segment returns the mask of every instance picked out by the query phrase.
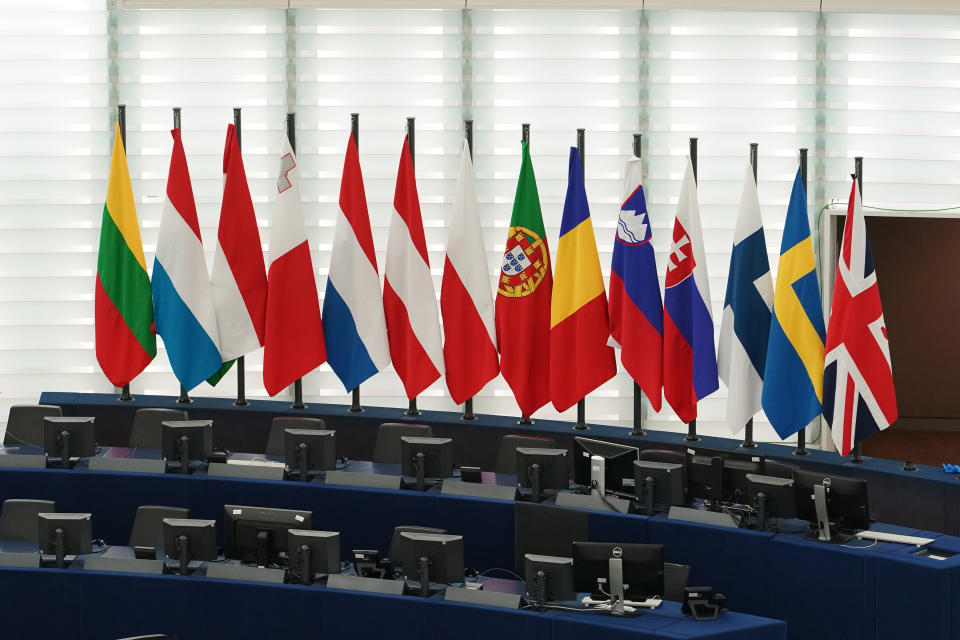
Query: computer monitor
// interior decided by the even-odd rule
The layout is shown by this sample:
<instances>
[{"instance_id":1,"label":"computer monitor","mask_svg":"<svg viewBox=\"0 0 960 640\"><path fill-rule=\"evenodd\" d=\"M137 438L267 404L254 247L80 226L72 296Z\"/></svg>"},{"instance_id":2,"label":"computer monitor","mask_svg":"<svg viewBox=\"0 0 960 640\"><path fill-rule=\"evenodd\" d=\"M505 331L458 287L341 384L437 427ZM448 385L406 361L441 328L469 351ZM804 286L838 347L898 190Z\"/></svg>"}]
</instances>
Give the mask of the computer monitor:
<instances>
[{"instance_id":1,"label":"computer monitor","mask_svg":"<svg viewBox=\"0 0 960 640\"><path fill-rule=\"evenodd\" d=\"M793 479L795 491L797 517L815 524L818 528L818 539L825 541L843 542L849 539L848 535L831 530L831 524L851 532L860 529L869 529L870 525L867 486L866 481L840 476L831 476L825 472L794 470Z\"/></svg>"},{"instance_id":2,"label":"computer monitor","mask_svg":"<svg viewBox=\"0 0 960 640\"><path fill-rule=\"evenodd\" d=\"M765 531L767 518L771 517L782 518L791 518L796 516L796 500L793 479L754 474L745 474L748 503L756 508L758 517L758 530Z\"/></svg>"},{"instance_id":3,"label":"computer monitor","mask_svg":"<svg viewBox=\"0 0 960 640\"><path fill-rule=\"evenodd\" d=\"M574 482L579 485L592 487L595 480L601 493L608 491L633 494L633 462L639 459L639 448L582 437L575 437L574 464ZM594 472L592 459L595 455L602 460L603 472L598 478Z\"/></svg>"},{"instance_id":4,"label":"computer monitor","mask_svg":"<svg viewBox=\"0 0 960 640\"><path fill-rule=\"evenodd\" d=\"M43 420L43 442L44 450L49 458L59 458L59 465L63 468L70 468L70 458L90 457L94 456L96 451L94 425L94 417L73 417L45 416Z\"/></svg>"},{"instance_id":5,"label":"computer monitor","mask_svg":"<svg viewBox=\"0 0 960 640\"><path fill-rule=\"evenodd\" d=\"M67 556L85 555L92 553L91 524L91 513L38 513L38 538L41 554L55 555L55 564L56 568L64 568Z\"/></svg>"},{"instance_id":6,"label":"computer monitor","mask_svg":"<svg viewBox=\"0 0 960 640\"><path fill-rule=\"evenodd\" d=\"M634 461L634 479L636 495L644 507L647 516L652 516L656 508L667 508L671 506L686 504L686 465L642 460Z\"/></svg>"},{"instance_id":7,"label":"computer monitor","mask_svg":"<svg viewBox=\"0 0 960 640\"><path fill-rule=\"evenodd\" d=\"M306 511L231 505L224 505L225 542L224 553L227 558L236 559L263 567L278 561L280 553L288 550L288 529L304 529L308 530L312 528L312 511Z\"/></svg>"},{"instance_id":8,"label":"computer monitor","mask_svg":"<svg viewBox=\"0 0 960 640\"><path fill-rule=\"evenodd\" d=\"M416 580L420 583L419 594L428 597L430 582L448 584L464 582L463 536L457 535L448 535L405 532L400 535L405 540L401 547L401 565L405 576Z\"/></svg>"},{"instance_id":9,"label":"computer monitor","mask_svg":"<svg viewBox=\"0 0 960 640\"><path fill-rule=\"evenodd\" d=\"M453 476L453 440L449 438L402 436L401 445L402 475L407 476L415 476L417 480L417 490L422 491L426 490L426 479L440 479Z\"/></svg>"},{"instance_id":10,"label":"computer monitor","mask_svg":"<svg viewBox=\"0 0 960 640\"><path fill-rule=\"evenodd\" d=\"M289 566L291 571L299 575L301 584L311 584L316 574L338 574L340 570L340 532L289 529L287 543Z\"/></svg>"},{"instance_id":11,"label":"computer monitor","mask_svg":"<svg viewBox=\"0 0 960 640\"><path fill-rule=\"evenodd\" d=\"M726 501L743 502L745 498L747 473L760 474L764 472L764 457L747 452L722 450L699 447L695 449L687 449L687 476L688 496L716 502Z\"/></svg>"},{"instance_id":12,"label":"computer monitor","mask_svg":"<svg viewBox=\"0 0 960 640\"><path fill-rule=\"evenodd\" d=\"M189 561L206 561L217 560L219 556L217 548L216 531L216 520L169 518L162 518L162 527L164 550L165 556L179 560L179 575L187 575L189 571Z\"/></svg>"},{"instance_id":13,"label":"computer monitor","mask_svg":"<svg viewBox=\"0 0 960 640\"><path fill-rule=\"evenodd\" d=\"M336 459L336 436L335 431L288 428L284 430L285 444L285 458L286 466L292 470L298 470L300 481L307 481L310 470L322 471L335 469Z\"/></svg>"},{"instance_id":14,"label":"computer monitor","mask_svg":"<svg viewBox=\"0 0 960 640\"><path fill-rule=\"evenodd\" d=\"M165 421L161 422L162 446L162 456L169 462L178 460L180 473L190 473L190 462L196 460L203 461L213 449L213 441L212 420L185 420L183 421Z\"/></svg>"},{"instance_id":15,"label":"computer monitor","mask_svg":"<svg viewBox=\"0 0 960 640\"><path fill-rule=\"evenodd\" d=\"M524 558L525 590L527 597L535 599L538 607L543 608L547 602L576 600L576 591L574 587L574 573L573 558L532 554L525 554Z\"/></svg>"},{"instance_id":16,"label":"computer monitor","mask_svg":"<svg viewBox=\"0 0 960 640\"><path fill-rule=\"evenodd\" d=\"M560 449L516 447L516 473L519 487L532 489L532 500L539 503L544 490L556 491L568 488L569 484L567 453L566 449Z\"/></svg>"},{"instance_id":17,"label":"computer monitor","mask_svg":"<svg viewBox=\"0 0 960 640\"><path fill-rule=\"evenodd\" d=\"M617 576L611 574L611 559L620 561L622 587L626 600L641 601L649 597L663 594L664 588L663 545L649 544L624 544L589 542L573 542L573 556L575 587L578 592L588 592L599 598L605 598L604 592L611 595L611 589L617 590Z\"/></svg>"},{"instance_id":18,"label":"computer monitor","mask_svg":"<svg viewBox=\"0 0 960 640\"><path fill-rule=\"evenodd\" d=\"M747 474L765 474L765 458L760 455L743 451L725 451L721 453L723 460L724 471L723 492L725 499L741 503L745 501L748 488L746 478Z\"/></svg>"}]
</instances>

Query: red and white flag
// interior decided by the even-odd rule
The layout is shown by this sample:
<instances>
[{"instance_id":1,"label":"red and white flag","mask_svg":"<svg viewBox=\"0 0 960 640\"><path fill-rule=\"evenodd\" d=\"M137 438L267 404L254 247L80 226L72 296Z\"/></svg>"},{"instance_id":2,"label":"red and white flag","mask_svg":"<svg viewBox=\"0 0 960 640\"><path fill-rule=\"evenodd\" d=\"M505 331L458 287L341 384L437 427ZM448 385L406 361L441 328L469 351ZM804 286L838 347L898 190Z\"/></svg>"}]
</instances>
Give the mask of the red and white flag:
<instances>
[{"instance_id":1,"label":"red and white flag","mask_svg":"<svg viewBox=\"0 0 960 640\"><path fill-rule=\"evenodd\" d=\"M223 163L225 181L211 281L211 286L219 333L221 359L227 362L258 349L264 342L267 289L267 280L259 231L246 177L235 126L231 123L228 127Z\"/></svg>"},{"instance_id":2,"label":"red and white flag","mask_svg":"<svg viewBox=\"0 0 960 640\"><path fill-rule=\"evenodd\" d=\"M272 397L326 361L326 354L316 282L301 207L297 161L287 136L284 131L271 232L265 330L263 376L265 388Z\"/></svg>"},{"instance_id":3,"label":"red and white flag","mask_svg":"<svg viewBox=\"0 0 960 640\"><path fill-rule=\"evenodd\" d=\"M826 334L823 398L823 416L831 428L832 437L841 455L849 453L855 444L891 425L898 418L898 413L887 334L878 285L857 182L854 180L849 201L836 279L831 313Z\"/></svg>"},{"instance_id":4,"label":"red and white flag","mask_svg":"<svg viewBox=\"0 0 960 640\"><path fill-rule=\"evenodd\" d=\"M489 272L477 206L473 167L467 143L464 139L449 231L449 237L442 281L440 302L443 325L444 342L443 349L447 385L453 402L460 404L477 393L482 387L499 373L499 365L494 324L494 311Z\"/></svg>"},{"instance_id":5,"label":"red and white flag","mask_svg":"<svg viewBox=\"0 0 960 640\"><path fill-rule=\"evenodd\" d=\"M387 248L383 300L391 358L409 399L413 399L441 376L444 369L436 295L431 275L411 154L405 137L399 166Z\"/></svg>"}]
</instances>

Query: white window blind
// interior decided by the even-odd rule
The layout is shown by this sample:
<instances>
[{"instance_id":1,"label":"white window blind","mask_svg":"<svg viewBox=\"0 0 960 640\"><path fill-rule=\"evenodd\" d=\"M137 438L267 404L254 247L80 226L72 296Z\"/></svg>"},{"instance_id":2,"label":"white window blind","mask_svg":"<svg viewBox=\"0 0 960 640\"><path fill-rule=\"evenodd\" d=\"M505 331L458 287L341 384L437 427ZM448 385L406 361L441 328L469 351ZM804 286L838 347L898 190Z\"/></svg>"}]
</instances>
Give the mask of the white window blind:
<instances>
[{"instance_id":1,"label":"white window blind","mask_svg":"<svg viewBox=\"0 0 960 640\"><path fill-rule=\"evenodd\" d=\"M350 112L360 112L360 154L381 272L405 118L416 116L416 171L435 287L438 291L464 117L475 120L475 157L482 221L493 287L509 221L519 165L520 124L531 123L531 146L550 247L556 249L569 152L578 126L586 129L586 184L604 274L608 276L613 231L618 213L624 161L632 154L632 133L644 133L645 186L659 268L662 272L690 135L699 137L699 193L715 320L719 321L748 142L760 143L759 190L773 271L799 146L810 148L810 217L827 201L846 198L853 155L865 156L865 203L908 208L945 206L960 201L960 157L955 148L960 129L960 17L939 15L825 14L794 12L251 9L247 10L108 10L104 0L5 3L0 10L0 139L0 421L11 403L35 401L42 390L110 391L95 361L93 339L93 282L116 103L127 103L128 152L148 264L152 263L171 147L172 106L182 106L183 135L205 244L211 263L219 213L223 140L233 107L242 107L244 157L266 252L277 157L286 110L297 112L297 144L304 180L304 207L321 298L324 292ZM632 381L621 373L587 399L588 420L628 425L632 416ZM177 393L177 384L163 350L133 386L134 393ZM406 406L403 389L391 368L363 385L364 403ZM305 398L345 404L350 399L325 365L304 379ZM497 377L476 397L477 412L517 414L517 407L504 381ZM700 432L726 436L724 388L700 403ZM247 358L247 396L263 397L260 353ZM422 408L454 409L441 380L419 399ZM648 416L650 426L680 430L683 426L668 408ZM231 373L217 388L197 387L196 395L233 395L236 381ZM775 438L762 416L757 417L757 440ZM548 406L537 416L556 416Z\"/></svg>"}]
</instances>

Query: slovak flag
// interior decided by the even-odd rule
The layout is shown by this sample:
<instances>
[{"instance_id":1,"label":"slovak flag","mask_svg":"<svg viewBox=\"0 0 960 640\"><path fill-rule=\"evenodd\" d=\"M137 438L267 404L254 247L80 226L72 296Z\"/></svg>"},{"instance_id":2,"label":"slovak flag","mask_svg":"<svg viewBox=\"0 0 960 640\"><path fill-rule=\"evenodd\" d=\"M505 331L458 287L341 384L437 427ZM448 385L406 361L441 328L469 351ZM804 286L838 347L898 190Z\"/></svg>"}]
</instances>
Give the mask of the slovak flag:
<instances>
[{"instance_id":1,"label":"slovak flag","mask_svg":"<svg viewBox=\"0 0 960 640\"><path fill-rule=\"evenodd\" d=\"M407 139L405 136L399 166L387 248L383 297L391 358L409 399L413 399L443 374L444 367L437 302L430 269L412 160Z\"/></svg>"},{"instance_id":2,"label":"slovak flag","mask_svg":"<svg viewBox=\"0 0 960 640\"><path fill-rule=\"evenodd\" d=\"M180 129L172 129L173 146L167 184L165 205L162 213L152 277L152 290L156 333L161 336L173 371L183 387L190 390L216 372L221 365L217 322L195 204Z\"/></svg>"},{"instance_id":3,"label":"slovak flag","mask_svg":"<svg viewBox=\"0 0 960 640\"><path fill-rule=\"evenodd\" d=\"M830 427L834 442L841 455L847 455L856 443L886 428L896 421L898 414L887 333L869 239L867 235L858 184L854 178L848 206L831 310L827 331L823 395L823 416Z\"/></svg>"},{"instance_id":4,"label":"slovak flag","mask_svg":"<svg viewBox=\"0 0 960 640\"><path fill-rule=\"evenodd\" d=\"M315 276L301 206L299 183L300 176L296 157L285 131L283 135L276 187L277 193L273 211L270 242L270 262L267 274L268 281L263 364L263 378L266 391L273 396L326 361L326 352Z\"/></svg>"},{"instance_id":5,"label":"slovak flag","mask_svg":"<svg viewBox=\"0 0 960 640\"><path fill-rule=\"evenodd\" d=\"M647 396L653 409L659 412L662 402L663 308L654 250L651 244L652 233L642 185L642 161L638 158L627 160L625 172L625 195L620 211L613 251L609 289L610 345L621 349L621 363Z\"/></svg>"},{"instance_id":6,"label":"slovak flag","mask_svg":"<svg viewBox=\"0 0 960 640\"><path fill-rule=\"evenodd\" d=\"M389 364L390 358L378 270L357 146L352 134L347 147L340 191L339 214L336 221L329 273L323 307L323 324L329 363L347 390L351 391Z\"/></svg>"},{"instance_id":7,"label":"slovak flag","mask_svg":"<svg viewBox=\"0 0 960 640\"><path fill-rule=\"evenodd\" d=\"M663 365L664 396L682 422L688 423L697 418L697 402L719 388L709 285L692 163L688 158L680 194L666 271L664 301L664 342Z\"/></svg>"}]
</instances>

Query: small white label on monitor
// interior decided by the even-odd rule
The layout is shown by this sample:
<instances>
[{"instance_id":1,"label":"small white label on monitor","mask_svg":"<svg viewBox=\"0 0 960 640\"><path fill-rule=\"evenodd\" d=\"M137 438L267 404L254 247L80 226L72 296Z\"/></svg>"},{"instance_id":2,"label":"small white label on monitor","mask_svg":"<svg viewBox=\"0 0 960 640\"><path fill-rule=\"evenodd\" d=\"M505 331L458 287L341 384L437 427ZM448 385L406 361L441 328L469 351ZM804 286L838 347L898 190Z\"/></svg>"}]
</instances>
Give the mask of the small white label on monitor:
<instances>
[{"instance_id":1,"label":"small white label on monitor","mask_svg":"<svg viewBox=\"0 0 960 640\"><path fill-rule=\"evenodd\" d=\"M696 453L694 449L687 448L689 449L686 450L689 455L695 455Z\"/></svg>"},{"instance_id":2,"label":"small white label on monitor","mask_svg":"<svg viewBox=\"0 0 960 640\"><path fill-rule=\"evenodd\" d=\"M585 451L583 451L582 454L583 457L590 458L591 456L592 455Z\"/></svg>"},{"instance_id":3,"label":"small white label on monitor","mask_svg":"<svg viewBox=\"0 0 960 640\"><path fill-rule=\"evenodd\" d=\"M753 456L751 459L751 461L755 463L759 463L760 461L760 457L758 456Z\"/></svg>"},{"instance_id":4,"label":"small white label on monitor","mask_svg":"<svg viewBox=\"0 0 960 640\"><path fill-rule=\"evenodd\" d=\"M634 487L635 485L635 479L633 478L622 478L622 482L623 486L628 487Z\"/></svg>"},{"instance_id":5,"label":"small white label on monitor","mask_svg":"<svg viewBox=\"0 0 960 640\"><path fill-rule=\"evenodd\" d=\"M232 512L233 515L240 515L242 514L242 510L240 509L233 509Z\"/></svg>"},{"instance_id":6,"label":"small white label on monitor","mask_svg":"<svg viewBox=\"0 0 960 640\"><path fill-rule=\"evenodd\" d=\"M304 521L304 517L301 515L298 514L294 516L294 519L301 523Z\"/></svg>"}]
</instances>

